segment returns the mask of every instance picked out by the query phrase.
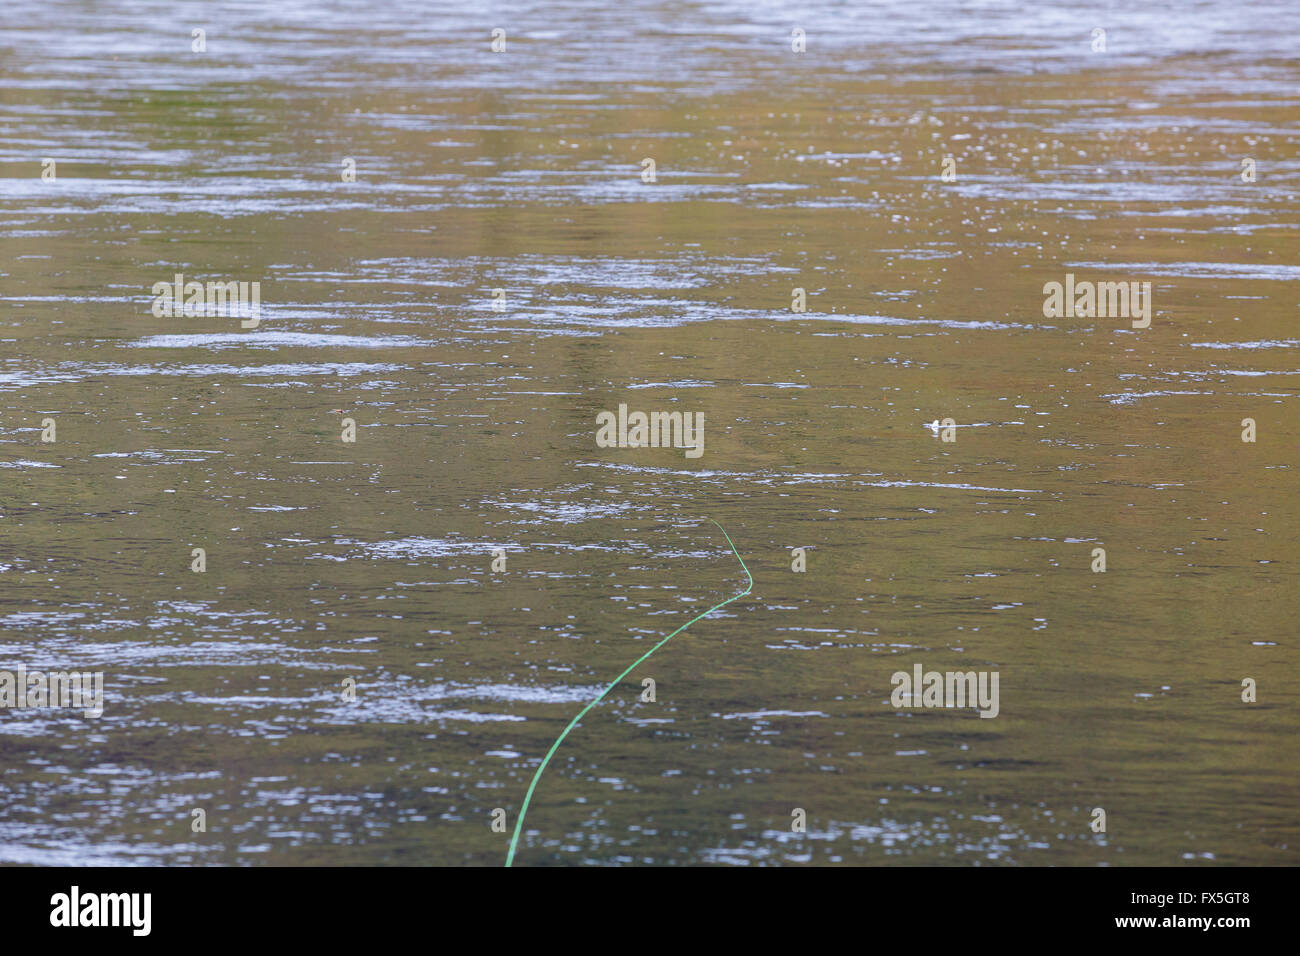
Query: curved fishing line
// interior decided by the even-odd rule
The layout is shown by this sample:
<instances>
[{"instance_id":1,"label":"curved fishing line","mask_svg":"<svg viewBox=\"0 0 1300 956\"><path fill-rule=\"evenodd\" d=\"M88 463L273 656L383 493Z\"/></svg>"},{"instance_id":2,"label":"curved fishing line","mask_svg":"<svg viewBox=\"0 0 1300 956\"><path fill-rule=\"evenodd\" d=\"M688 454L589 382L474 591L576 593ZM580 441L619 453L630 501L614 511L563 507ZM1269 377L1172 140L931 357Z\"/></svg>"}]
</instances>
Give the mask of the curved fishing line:
<instances>
[{"instance_id":1,"label":"curved fishing line","mask_svg":"<svg viewBox=\"0 0 1300 956\"><path fill-rule=\"evenodd\" d=\"M675 636L695 622L734 601L751 593L753 585L752 576L728 534L717 521L710 519L722 531L747 576L749 584L746 590L704 611L676 629L628 667L579 713L570 722L556 740L542 761L535 773L526 794L511 841L505 866L511 868L526 814L536 787L544 770L562 742L592 707L598 703L634 669Z\"/></svg>"}]
</instances>

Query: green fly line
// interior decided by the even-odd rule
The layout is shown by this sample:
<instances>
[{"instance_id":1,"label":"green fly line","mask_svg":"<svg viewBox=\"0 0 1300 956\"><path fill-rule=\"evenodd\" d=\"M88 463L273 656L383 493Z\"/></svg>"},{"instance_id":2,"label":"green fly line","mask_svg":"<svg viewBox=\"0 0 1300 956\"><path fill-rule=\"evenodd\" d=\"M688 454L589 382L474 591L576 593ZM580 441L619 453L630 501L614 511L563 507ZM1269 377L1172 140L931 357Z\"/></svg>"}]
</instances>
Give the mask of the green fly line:
<instances>
[{"instance_id":1,"label":"green fly line","mask_svg":"<svg viewBox=\"0 0 1300 956\"><path fill-rule=\"evenodd\" d=\"M589 711L597 704L634 669L670 640L692 624L719 609L751 593L753 586L752 576L728 534L717 521L710 520L719 527L740 563L749 581L748 587L744 591L713 606L680 626L629 666L595 698L574 717L555 741L537 769L528 788L519 814L511 841L505 865L511 867L533 793L548 763L566 737Z\"/></svg>"}]
</instances>

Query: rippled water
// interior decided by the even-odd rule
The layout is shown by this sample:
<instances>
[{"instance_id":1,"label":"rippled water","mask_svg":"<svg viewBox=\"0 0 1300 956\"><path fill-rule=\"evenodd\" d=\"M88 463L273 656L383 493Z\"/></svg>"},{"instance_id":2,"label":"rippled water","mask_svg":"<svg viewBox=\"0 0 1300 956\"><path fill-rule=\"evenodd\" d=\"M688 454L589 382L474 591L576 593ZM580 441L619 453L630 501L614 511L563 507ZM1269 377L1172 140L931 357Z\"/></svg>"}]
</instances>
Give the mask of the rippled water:
<instances>
[{"instance_id":1,"label":"rippled water","mask_svg":"<svg viewBox=\"0 0 1300 956\"><path fill-rule=\"evenodd\" d=\"M630 663L691 617L745 588L744 572L708 517L724 525L754 575L754 592L677 635L591 711L551 760L529 810L516 864L1296 863L1296 505L1300 184L1295 3L762 3L469 4L46 2L0 7L0 665L104 671L106 713L0 709L0 863L502 864L509 836L489 826L498 806L513 826L533 771L568 721ZM1001 714L891 707L890 674L914 666L1001 673ZM1151 328L1116 319L1044 318L1042 287L1065 276L1153 283ZM619 407L704 413L706 451L597 448L594 416ZM246 331L235 309L208 317L154 318L152 285L185 278L261 282L261 324ZM951 444L925 425L948 416L958 424ZM807 289L808 312L790 312L792 288ZM489 51L492 28L507 29L506 53ZM791 52L791 28L807 30L807 53ZM793 547L807 548L807 573L791 572ZM1093 807L1107 809L1107 833L1090 831ZM206 548L207 572L189 571L193 547ZM1258 680L1258 702L1241 702L1244 677ZM807 810L807 833L791 833L792 809ZM658 182L641 182L642 158L656 159Z\"/></svg>"}]
</instances>

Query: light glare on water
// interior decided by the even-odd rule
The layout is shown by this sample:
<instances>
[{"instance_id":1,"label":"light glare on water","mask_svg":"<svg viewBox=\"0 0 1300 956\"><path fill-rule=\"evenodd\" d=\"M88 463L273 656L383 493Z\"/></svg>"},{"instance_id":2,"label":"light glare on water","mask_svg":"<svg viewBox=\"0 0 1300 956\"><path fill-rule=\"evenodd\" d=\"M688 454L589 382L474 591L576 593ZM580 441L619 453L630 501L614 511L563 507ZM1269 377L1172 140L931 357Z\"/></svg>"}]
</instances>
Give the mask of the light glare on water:
<instances>
[{"instance_id":1,"label":"light glare on water","mask_svg":"<svg viewBox=\"0 0 1300 956\"><path fill-rule=\"evenodd\" d=\"M0 709L0 862L56 864L502 865L508 838L488 826L495 807L514 819L538 764L571 717L665 635L746 586L719 521L753 573L754 592L693 624L619 684L563 742L534 794L515 864L1295 864L1297 419L1300 180L1294 3L1159 3L767 3L475 4L430 15L426 4L49 2L0 9L0 666L105 672L104 716L54 709ZM706 450L598 448L595 416L620 405L705 415ZM1000 672L1000 713L891 707L891 674L925 670ZM1153 320L1043 316L1043 284L1066 276L1152 283ZM241 329L241 313L155 318L150 288L175 276L261 282L260 326ZM1099 22L1109 30L1106 56L1088 50ZM488 48L496 24L509 27L506 53ZM794 25L807 30L807 54L790 52ZM191 833L191 809L207 810L208 832ZM207 25L206 53L190 50L195 25ZM1109 832L1089 829L1094 807L1107 809ZM1258 162L1258 182L1239 178L1243 156ZM807 809L807 832L791 833L792 809ZM1258 702L1241 702L1242 679L1258 681Z\"/></svg>"}]
</instances>

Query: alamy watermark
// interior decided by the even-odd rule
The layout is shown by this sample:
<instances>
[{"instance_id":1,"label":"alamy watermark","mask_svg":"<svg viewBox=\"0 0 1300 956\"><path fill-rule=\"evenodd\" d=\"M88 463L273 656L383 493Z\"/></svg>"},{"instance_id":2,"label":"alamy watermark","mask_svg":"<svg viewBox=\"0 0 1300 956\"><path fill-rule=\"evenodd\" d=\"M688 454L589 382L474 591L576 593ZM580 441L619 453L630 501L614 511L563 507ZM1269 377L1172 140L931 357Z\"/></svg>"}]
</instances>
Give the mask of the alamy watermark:
<instances>
[{"instance_id":1,"label":"alamy watermark","mask_svg":"<svg viewBox=\"0 0 1300 956\"><path fill-rule=\"evenodd\" d=\"M28 672L25 665L19 664L15 672L0 669L0 708L67 708L82 709L86 718L99 718L103 712L103 672Z\"/></svg>"},{"instance_id":2,"label":"alamy watermark","mask_svg":"<svg viewBox=\"0 0 1300 956\"><path fill-rule=\"evenodd\" d=\"M159 281L150 288L154 298L151 311L155 318L180 316L189 317L216 316L222 315L241 316L241 328L255 329L260 321L260 281L232 281L186 282L183 273L176 273L172 282Z\"/></svg>"},{"instance_id":3,"label":"alamy watermark","mask_svg":"<svg viewBox=\"0 0 1300 956\"><path fill-rule=\"evenodd\" d=\"M704 451L704 415L700 412L629 412L626 403L620 403L617 414L603 410L596 415L596 445L601 448L633 448L644 447L685 449L685 458L700 458Z\"/></svg>"},{"instance_id":4,"label":"alamy watermark","mask_svg":"<svg viewBox=\"0 0 1300 956\"><path fill-rule=\"evenodd\" d=\"M911 707L932 708L977 708L981 718L995 718L1000 711L999 692L999 671L942 672L932 671L924 672L920 663L914 665L913 672L897 671L890 678L894 688L889 701L893 707L903 709Z\"/></svg>"},{"instance_id":5,"label":"alamy watermark","mask_svg":"<svg viewBox=\"0 0 1300 956\"><path fill-rule=\"evenodd\" d=\"M104 893L82 892L78 885L73 885L68 893L56 893L51 898L50 925L54 927L129 927L135 937L149 936L151 930L152 893L127 893Z\"/></svg>"},{"instance_id":6,"label":"alamy watermark","mask_svg":"<svg viewBox=\"0 0 1300 956\"><path fill-rule=\"evenodd\" d=\"M1049 318L1073 317L1092 318L1131 318L1133 329L1150 327L1152 310L1151 282L1094 282L1086 280L1076 282L1074 273L1067 273L1065 284L1051 280L1043 286L1044 301L1043 316Z\"/></svg>"}]
</instances>

